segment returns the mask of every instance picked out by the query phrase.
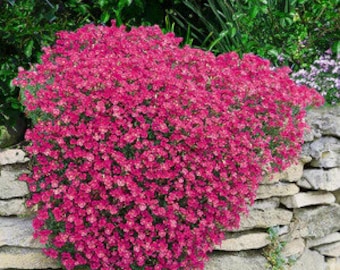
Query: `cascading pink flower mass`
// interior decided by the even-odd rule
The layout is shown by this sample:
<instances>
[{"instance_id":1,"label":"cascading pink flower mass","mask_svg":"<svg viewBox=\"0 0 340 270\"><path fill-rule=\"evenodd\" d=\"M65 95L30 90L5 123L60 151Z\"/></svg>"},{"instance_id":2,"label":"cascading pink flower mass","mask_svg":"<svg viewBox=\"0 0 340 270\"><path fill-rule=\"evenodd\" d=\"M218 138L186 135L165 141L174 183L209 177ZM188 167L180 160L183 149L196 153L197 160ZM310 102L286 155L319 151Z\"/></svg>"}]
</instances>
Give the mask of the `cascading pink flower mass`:
<instances>
[{"instance_id":1,"label":"cascading pink flower mass","mask_svg":"<svg viewBox=\"0 0 340 270\"><path fill-rule=\"evenodd\" d=\"M224 231L239 227L240 214L247 212L247 205L254 201L258 185L266 171L284 169L298 157L305 124L303 120L306 105L322 104L322 97L312 89L297 85L289 79L287 68L273 69L267 61L248 53L241 60L235 52L216 56L211 53L189 47L179 48L180 39L171 34L163 34L158 26L133 28L129 32L113 23L111 27L87 25L74 32L59 32L56 44L51 48L45 48L41 64L36 64L30 71L21 71L15 83L25 89L24 97L27 114L38 120L25 137L32 143L27 148L34 161L32 173L21 178L28 183L32 196L27 202L29 206L38 205L39 209L33 223L35 234L47 247L44 253L53 258L59 258L66 269L88 264L92 269L202 269L210 251L224 239Z\"/></svg>"}]
</instances>

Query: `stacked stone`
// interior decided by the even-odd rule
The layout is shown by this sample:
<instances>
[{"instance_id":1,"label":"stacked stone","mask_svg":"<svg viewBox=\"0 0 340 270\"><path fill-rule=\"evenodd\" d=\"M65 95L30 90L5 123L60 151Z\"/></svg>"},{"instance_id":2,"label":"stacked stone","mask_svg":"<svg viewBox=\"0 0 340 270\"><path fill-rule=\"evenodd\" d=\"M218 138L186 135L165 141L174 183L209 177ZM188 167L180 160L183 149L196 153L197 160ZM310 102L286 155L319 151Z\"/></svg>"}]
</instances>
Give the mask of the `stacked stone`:
<instances>
[{"instance_id":1,"label":"stacked stone","mask_svg":"<svg viewBox=\"0 0 340 270\"><path fill-rule=\"evenodd\" d=\"M263 181L258 189L256 202L251 208L248 216L241 219L241 226L237 231L228 233L227 238L221 245L214 247L216 251L211 254L210 260L206 266L206 270L260 270L267 269L268 263L263 249L270 248L268 229L274 227L278 230L279 238L282 243L286 243L282 251L282 257L294 262L291 266L286 265L285 269L298 270L340 270L340 149L340 107L308 111L307 121L312 128L305 133L305 142L299 163L292 166L282 173L274 175Z\"/></svg>"},{"instance_id":2,"label":"stacked stone","mask_svg":"<svg viewBox=\"0 0 340 270\"><path fill-rule=\"evenodd\" d=\"M255 203L250 209L248 215L242 217L240 229L227 233L227 238L220 246L216 246L205 268L207 270L259 270L270 269L264 250L270 248L271 244L268 229L274 227L278 230L279 241L286 242L281 255L294 261L293 265L285 269L298 270L340 270L340 119L340 108L329 108L310 111L308 115L308 121L312 128L305 136L305 143L300 161L281 173L273 175L262 182L257 192L257 199ZM28 172L27 167L28 160L21 149L8 149L0 151L0 269L40 269L59 268L58 262L45 257L42 253L42 246L32 237L33 229L31 224L34 213L26 209L24 205L25 199L29 193L26 184L17 180L18 176L23 173Z\"/></svg>"},{"instance_id":3,"label":"stacked stone","mask_svg":"<svg viewBox=\"0 0 340 270\"><path fill-rule=\"evenodd\" d=\"M28 159L23 151L19 149L9 149L0 151L0 269L36 269L59 268L57 262L45 257L42 252L43 246L33 237L32 218L34 213L25 207L25 200L29 192L26 183L17 180L20 174L29 172L27 168Z\"/></svg>"}]
</instances>

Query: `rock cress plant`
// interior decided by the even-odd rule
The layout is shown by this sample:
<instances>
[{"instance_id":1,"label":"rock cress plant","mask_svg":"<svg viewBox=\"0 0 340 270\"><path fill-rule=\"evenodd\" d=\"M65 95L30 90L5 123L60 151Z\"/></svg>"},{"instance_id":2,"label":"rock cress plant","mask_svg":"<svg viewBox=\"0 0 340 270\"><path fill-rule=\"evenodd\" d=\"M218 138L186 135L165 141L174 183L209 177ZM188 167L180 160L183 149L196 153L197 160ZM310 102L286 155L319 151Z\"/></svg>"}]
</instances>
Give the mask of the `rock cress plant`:
<instances>
[{"instance_id":1,"label":"rock cress plant","mask_svg":"<svg viewBox=\"0 0 340 270\"><path fill-rule=\"evenodd\" d=\"M26 148L34 161L32 173L21 178L28 183L31 194L28 206L38 205L39 209L33 223L36 238L47 245L45 252L50 257L59 259L67 270L86 264L92 269L203 269L208 253L224 239L224 231L239 226L240 214L247 211L247 204L253 202L259 182L266 171L285 169L297 156L302 142L304 109L308 104L322 104L322 97L313 90L295 84L289 77L287 68L273 69L267 61L248 53L241 60L235 52L215 57L212 53L187 47L179 48L180 40L171 33L164 35L158 27L139 27L127 32L124 28L87 25L74 32L59 32L56 44L51 48L45 48L41 64L36 64L28 71L22 70L15 83L25 89L24 96L27 113L37 121L26 137L32 144Z\"/></svg>"}]
</instances>

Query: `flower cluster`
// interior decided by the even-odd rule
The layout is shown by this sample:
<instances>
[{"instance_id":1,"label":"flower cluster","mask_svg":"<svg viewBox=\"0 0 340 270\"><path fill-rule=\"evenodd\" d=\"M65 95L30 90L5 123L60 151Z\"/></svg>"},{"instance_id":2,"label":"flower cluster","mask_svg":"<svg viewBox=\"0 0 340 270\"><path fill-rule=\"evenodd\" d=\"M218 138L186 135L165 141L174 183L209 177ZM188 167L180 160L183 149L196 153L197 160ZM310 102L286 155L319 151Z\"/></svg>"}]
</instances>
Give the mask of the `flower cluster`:
<instances>
[{"instance_id":1,"label":"flower cluster","mask_svg":"<svg viewBox=\"0 0 340 270\"><path fill-rule=\"evenodd\" d=\"M85 264L95 269L202 269L208 253L224 239L224 231L239 226L240 214L246 212L248 203L253 202L259 182L265 171L285 169L297 155L302 141L304 109L308 104L321 104L322 98L316 91L295 84L288 76L288 69L272 69L269 62L250 54L241 59L234 52L216 57L211 53L187 47L179 48L180 40L171 33L164 35L157 26L133 28L128 32L122 27L110 27L87 25L74 32L60 32L55 46L44 51L41 62L28 71L21 71L15 83L25 89L25 105L29 115L36 114L38 121L25 137L32 143L27 148L35 162L31 174L21 178L28 183L32 195L28 202L29 206L38 205L39 209L33 223L36 237L48 246L45 251L48 256L60 259L67 270Z\"/></svg>"},{"instance_id":2,"label":"flower cluster","mask_svg":"<svg viewBox=\"0 0 340 270\"><path fill-rule=\"evenodd\" d=\"M318 59L314 61L313 65L310 66L309 70L302 69L292 74L292 78L298 84L302 84L315 89L323 96L325 97L326 102L333 105L340 102L340 55L338 54L334 60L332 57L332 53L330 49Z\"/></svg>"}]
</instances>

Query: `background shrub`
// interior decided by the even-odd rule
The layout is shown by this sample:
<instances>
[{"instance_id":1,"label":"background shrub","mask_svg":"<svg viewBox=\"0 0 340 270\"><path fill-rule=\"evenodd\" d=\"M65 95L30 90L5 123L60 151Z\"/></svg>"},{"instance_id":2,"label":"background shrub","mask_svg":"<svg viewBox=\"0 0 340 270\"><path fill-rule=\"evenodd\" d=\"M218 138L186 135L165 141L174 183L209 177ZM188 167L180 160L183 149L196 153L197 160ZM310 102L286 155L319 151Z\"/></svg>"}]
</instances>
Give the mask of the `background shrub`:
<instances>
[{"instance_id":1,"label":"background shrub","mask_svg":"<svg viewBox=\"0 0 340 270\"><path fill-rule=\"evenodd\" d=\"M0 19L0 42L1 46L0 55L0 125L7 124L14 124L13 121L22 113L23 109L22 105L18 99L18 95L19 89L10 83L17 76L19 67L29 68L31 64L39 62L42 52L41 48L45 46L49 46L53 44L55 40L55 32L62 30L74 30L82 26L87 23L110 24L110 19L115 19L118 24L124 23L126 25L156 24L164 25L165 10L178 1L147 0L149 1L139 0L69 0L65 1L59 0L43 0L39 1L31 0L24 0L16 1L10 0L4 1L0 1L1 8Z\"/></svg>"},{"instance_id":2,"label":"background shrub","mask_svg":"<svg viewBox=\"0 0 340 270\"><path fill-rule=\"evenodd\" d=\"M328 105L332 105L336 104L340 102L340 54L336 57L332 58L332 53L329 49L327 52L318 59L314 61L312 65L308 68L299 70L291 75L297 84L303 84L307 86L315 89L324 96L326 101Z\"/></svg>"},{"instance_id":3,"label":"background shrub","mask_svg":"<svg viewBox=\"0 0 340 270\"><path fill-rule=\"evenodd\" d=\"M0 125L13 123L23 111L18 95L19 89L11 84L12 79L17 76L18 67L28 68L33 63L39 62L42 47L52 45L55 40L55 32L62 30L74 30L87 23L94 23L110 25L110 19L115 19L119 25L123 23L128 26L137 25L149 25L158 24L166 32L175 31L177 35L184 37L183 43L188 44L211 50L217 54L226 52L235 51L241 54L251 52L268 59L275 65L288 65L296 71L302 68L306 68L331 46L334 54L339 48L339 0L308 1L304 0L291 1L285 0L224 1L220 0L198 1L187 0L183 1L175 0L69 0L65 1L57 0L23 0L19 1L3 0L1 4L0 22Z\"/></svg>"},{"instance_id":4,"label":"background shrub","mask_svg":"<svg viewBox=\"0 0 340 270\"><path fill-rule=\"evenodd\" d=\"M39 205L39 210L33 222L36 237L47 244L46 255L60 259L67 270L85 264L95 269L202 269L208 252L224 238L224 230L238 227L241 212L247 212L247 204L254 201L257 187L265 171L285 169L298 154L305 125L302 119L307 105L322 102L322 97L314 91L303 86L298 86L289 78L287 68L272 69L269 62L253 55L244 55L242 60L234 52L216 57L212 53L186 47L179 49L180 40L171 33L164 35L159 27L139 27L127 32L124 28L87 25L74 32L59 32L56 46L45 48L41 64L34 65L29 71L21 71L15 83L25 89L22 96L29 116L35 116L36 124L26 135L31 144L27 149L35 163L31 174L21 178L28 183L32 196L28 202L28 206Z\"/></svg>"},{"instance_id":5,"label":"background shrub","mask_svg":"<svg viewBox=\"0 0 340 270\"><path fill-rule=\"evenodd\" d=\"M251 52L270 60L276 66L287 65L296 70L307 67L325 51L331 48L334 54L340 52L340 39L339 0L320 0L316 1L298 0L294 1L288 0L271 0L267 1L259 0L248 1L222 0L212 0L202 1L184 0L183 3L188 9L178 8L172 17L181 29L177 31L184 31L192 39L192 43L196 46L210 50L217 54L226 52L235 51L241 54Z\"/></svg>"}]
</instances>

